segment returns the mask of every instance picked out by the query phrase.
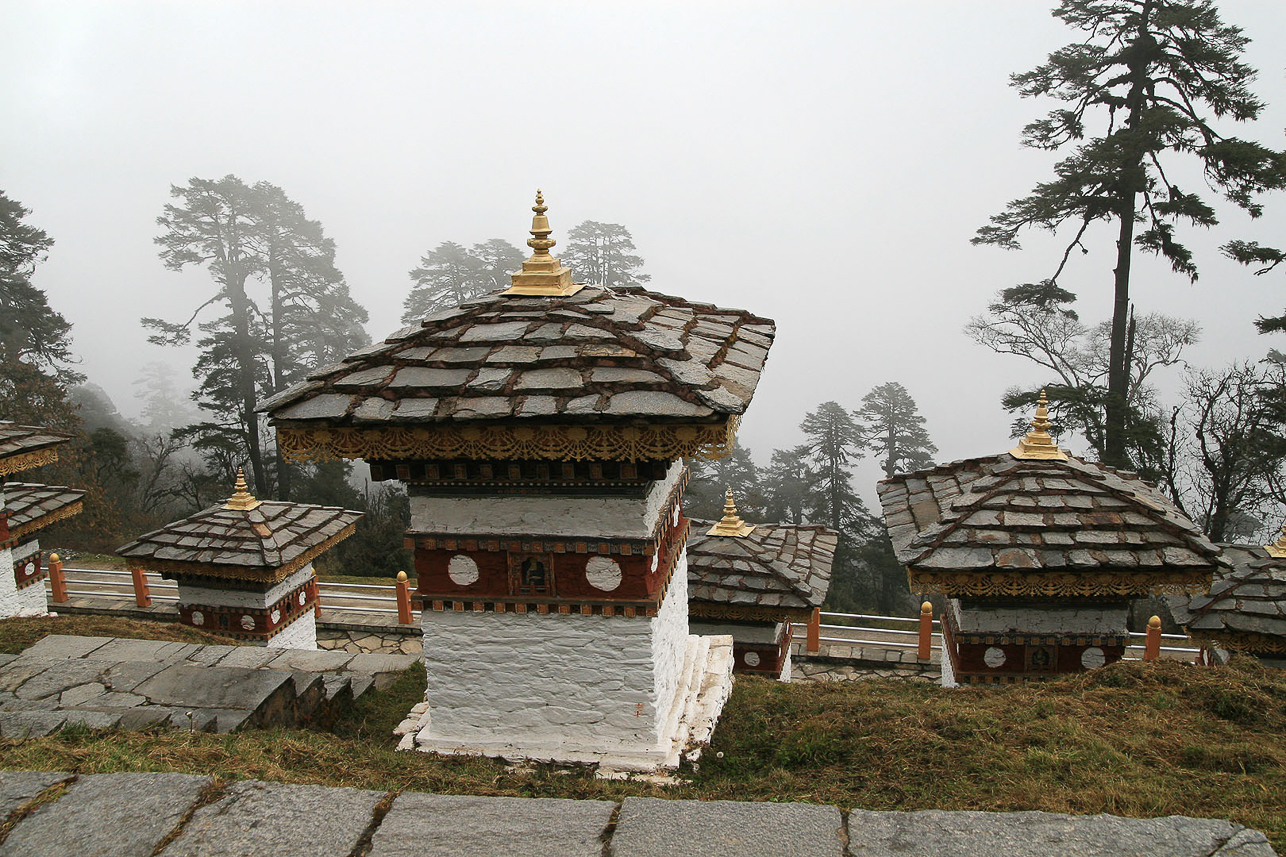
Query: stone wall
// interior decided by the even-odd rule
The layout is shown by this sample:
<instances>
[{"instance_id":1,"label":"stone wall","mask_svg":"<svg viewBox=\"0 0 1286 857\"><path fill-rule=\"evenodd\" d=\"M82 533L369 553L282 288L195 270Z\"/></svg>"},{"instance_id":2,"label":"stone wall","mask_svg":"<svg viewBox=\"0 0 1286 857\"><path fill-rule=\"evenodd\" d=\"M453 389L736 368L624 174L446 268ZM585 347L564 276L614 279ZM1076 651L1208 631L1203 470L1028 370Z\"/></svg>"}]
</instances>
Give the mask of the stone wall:
<instances>
[{"instance_id":1,"label":"stone wall","mask_svg":"<svg viewBox=\"0 0 1286 857\"><path fill-rule=\"evenodd\" d=\"M47 613L45 585L41 584L33 584L19 590L16 585L14 574L15 555L13 549L5 548L0 551L0 619L18 616L41 616ZM35 540L24 544L24 549L35 544ZM35 552L26 549L26 555Z\"/></svg>"},{"instance_id":2,"label":"stone wall","mask_svg":"<svg viewBox=\"0 0 1286 857\"><path fill-rule=\"evenodd\" d=\"M426 698L430 705L428 734L421 732L417 743L431 742L436 748L536 758L569 758L588 752L646 752L655 750L679 680L687 638L686 568L680 563L657 617L455 611L424 612L424 655L428 684Z\"/></svg>"},{"instance_id":3,"label":"stone wall","mask_svg":"<svg viewBox=\"0 0 1286 857\"><path fill-rule=\"evenodd\" d=\"M311 650L319 649L317 642L317 625L314 611L310 610L301 615L265 643L267 648L287 648Z\"/></svg>"}]
</instances>

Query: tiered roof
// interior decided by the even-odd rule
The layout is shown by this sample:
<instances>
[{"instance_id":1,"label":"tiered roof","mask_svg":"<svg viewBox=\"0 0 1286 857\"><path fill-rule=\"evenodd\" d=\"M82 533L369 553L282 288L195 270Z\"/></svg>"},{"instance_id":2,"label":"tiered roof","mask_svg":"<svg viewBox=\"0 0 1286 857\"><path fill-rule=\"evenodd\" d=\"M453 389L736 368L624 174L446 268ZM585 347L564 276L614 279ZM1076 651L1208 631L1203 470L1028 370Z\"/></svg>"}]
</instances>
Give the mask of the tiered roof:
<instances>
[{"instance_id":1,"label":"tiered roof","mask_svg":"<svg viewBox=\"0 0 1286 857\"><path fill-rule=\"evenodd\" d=\"M681 438L670 436L669 447L687 445L687 451L649 447L643 438L634 457L671 457L726 446L727 435L752 398L775 333L774 322L738 309L726 309L634 288L622 289L583 286L570 293L530 294L516 288L433 314L335 365L318 371L265 403L287 452L297 457L328 456L390 458L481 457L493 452L515 457L555 459L615 457L620 451L594 446L594 427L632 427L636 434L658 425L696 427ZM486 433L498 425L532 427L529 433L505 434L506 449L488 449ZM450 432L462 427L477 427L467 438ZM565 427L586 427L568 436Z\"/></svg>"},{"instance_id":2,"label":"tiered roof","mask_svg":"<svg viewBox=\"0 0 1286 857\"><path fill-rule=\"evenodd\" d=\"M19 425L12 422L0 421L0 477L54 462L58 459L56 447L73 439L73 435L41 427Z\"/></svg>"},{"instance_id":3,"label":"tiered roof","mask_svg":"<svg viewBox=\"0 0 1286 857\"><path fill-rule=\"evenodd\" d=\"M836 533L819 526L794 526L777 524L746 526L737 518L729 493L723 524L735 518L738 526L707 529L703 522L695 522L686 546L688 565L690 615L712 618L782 621L788 618L803 618L826 599L838 537Z\"/></svg>"},{"instance_id":4,"label":"tiered roof","mask_svg":"<svg viewBox=\"0 0 1286 857\"><path fill-rule=\"evenodd\" d=\"M1220 569L1207 595L1173 596L1167 599L1174 618L1197 642L1233 651L1280 655L1286 653L1286 558L1275 556L1265 547L1227 544L1223 555L1231 564L1231 569Z\"/></svg>"},{"instance_id":5,"label":"tiered roof","mask_svg":"<svg viewBox=\"0 0 1286 857\"><path fill-rule=\"evenodd\" d=\"M81 512L83 498L87 492L81 489L16 482L9 482L4 485L5 510L8 514L8 524L11 540L22 541L32 533L56 522L73 516Z\"/></svg>"},{"instance_id":6,"label":"tiered roof","mask_svg":"<svg viewBox=\"0 0 1286 857\"><path fill-rule=\"evenodd\" d=\"M1041 443L1043 402L1032 432L1014 451L997 456L959 461L881 481L877 487L896 558L907 567L912 592L941 592L955 596L1132 596L1158 592L1207 590L1214 572L1227 564L1200 529L1152 486L1134 474L1077 459Z\"/></svg>"},{"instance_id":7,"label":"tiered roof","mask_svg":"<svg viewBox=\"0 0 1286 857\"><path fill-rule=\"evenodd\" d=\"M324 551L353 533L355 523L363 513L332 507L276 501L257 501L246 492L245 478L239 475L236 494L224 505L210 508L146 534L118 549L117 553L126 558L130 567L139 567L161 572L166 577L185 575L276 583L286 578Z\"/></svg>"}]
</instances>

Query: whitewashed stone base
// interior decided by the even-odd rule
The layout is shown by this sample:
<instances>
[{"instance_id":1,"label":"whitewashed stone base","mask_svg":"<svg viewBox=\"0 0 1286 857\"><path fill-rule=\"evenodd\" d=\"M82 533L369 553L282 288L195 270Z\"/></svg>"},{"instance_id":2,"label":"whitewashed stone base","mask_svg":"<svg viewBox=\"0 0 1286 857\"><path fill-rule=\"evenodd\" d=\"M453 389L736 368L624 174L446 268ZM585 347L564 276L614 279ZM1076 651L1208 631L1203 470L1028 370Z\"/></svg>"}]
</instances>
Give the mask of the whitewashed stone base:
<instances>
[{"instance_id":1,"label":"whitewashed stone base","mask_svg":"<svg viewBox=\"0 0 1286 857\"><path fill-rule=\"evenodd\" d=\"M317 650L317 630L315 612L311 610L305 612L267 641L265 648L282 648L312 650Z\"/></svg>"},{"instance_id":2,"label":"whitewashed stone base","mask_svg":"<svg viewBox=\"0 0 1286 857\"><path fill-rule=\"evenodd\" d=\"M956 688L959 686L954 677L953 667L949 653L943 650L940 665L941 673L940 686L944 688Z\"/></svg>"},{"instance_id":3,"label":"whitewashed stone base","mask_svg":"<svg viewBox=\"0 0 1286 857\"><path fill-rule=\"evenodd\" d=\"M1127 633L1128 605L1126 601L1069 606L1055 604L1020 607L1001 605L962 604L960 600L952 598L947 602L960 633L971 634L1016 634L1119 635Z\"/></svg>"},{"instance_id":4,"label":"whitewashed stone base","mask_svg":"<svg viewBox=\"0 0 1286 857\"><path fill-rule=\"evenodd\" d=\"M662 719L661 736L651 745L595 746L582 740L565 740L551 734L542 745L516 741L491 740L467 744L433 737L432 707L425 703L415 706L395 732L402 736L398 749L457 755L484 755L514 761L536 761L560 764L595 764L601 777L612 778L623 772L650 772L677 768L682 757L694 762L708 743L732 688L733 645L731 636L701 637L690 635L685 640L683 666L670 707Z\"/></svg>"},{"instance_id":5,"label":"whitewashed stone base","mask_svg":"<svg viewBox=\"0 0 1286 857\"><path fill-rule=\"evenodd\" d=\"M793 646L787 646L780 675L778 676L778 680L784 682L789 682L792 680L793 654Z\"/></svg>"},{"instance_id":6,"label":"whitewashed stone base","mask_svg":"<svg viewBox=\"0 0 1286 857\"><path fill-rule=\"evenodd\" d=\"M0 551L0 618L40 616L48 615L46 591L43 583L34 584L19 590L16 585L13 574L15 557L12 549L6 548Z\"/></svg>"}]
</instances>

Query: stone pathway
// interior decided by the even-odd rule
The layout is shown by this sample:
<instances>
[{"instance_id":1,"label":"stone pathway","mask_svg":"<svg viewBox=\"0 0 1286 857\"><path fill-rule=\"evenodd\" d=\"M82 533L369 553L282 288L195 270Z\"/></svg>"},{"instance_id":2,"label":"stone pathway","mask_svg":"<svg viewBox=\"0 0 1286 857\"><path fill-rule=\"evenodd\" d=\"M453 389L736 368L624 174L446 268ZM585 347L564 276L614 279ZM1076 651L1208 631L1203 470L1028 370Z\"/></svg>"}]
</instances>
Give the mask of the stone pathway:
<instances>
[{"instance_id":1,"label":"stone pathway","mask_svg":"<svg viewBox=\"0 0 1286 857\"><path fill-rule=\"evenodd\" d=\"M189 857L289 854L295 857L484 857L518 854L534 857L924 857L947 854L970 857L1271 857L1275 854L1262 833L1224 821L1175 817L1139 820L1107 816L1078 817L1043 813L919 812L842 812L837 807L800 804L682 801L630 797L621 802L404 794L247 780L225 785L203 776L154 773L75 775L54 773L1 772L0 815L8 832L0 842L0 857L63 857L70 855Z\"/></svg>"},{"instance_id":2,"label":"stone pathway","mask_svg":"<svg viewBox=\"0 0 1286 857\"><path fill-rule=\"evenodd\" d=\"M45 735L70 725L133 730L162 726L200 731L232 732L242 729L329 722L369 690L384 688L419 660L413 656L188 644L103 637L50 635L16 656L0 656L0 734L7 738Z\"/></svg>"}]
</instances>

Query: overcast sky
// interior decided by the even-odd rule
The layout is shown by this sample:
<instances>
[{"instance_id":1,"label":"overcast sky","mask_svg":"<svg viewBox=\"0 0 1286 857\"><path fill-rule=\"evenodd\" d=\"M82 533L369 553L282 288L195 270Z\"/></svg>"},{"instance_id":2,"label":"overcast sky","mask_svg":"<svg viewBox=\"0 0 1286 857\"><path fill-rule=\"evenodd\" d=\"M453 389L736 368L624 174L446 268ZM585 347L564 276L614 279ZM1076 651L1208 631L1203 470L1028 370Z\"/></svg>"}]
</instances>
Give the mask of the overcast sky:
<instances>
[{"instance_id":1,"label":"overcast sky","mask_svg":"<svg viewBox=\"0 0 1286 857\"><path fill-rule=\"evenodd\" d=\"M974 229L1049 174L1054 157L1019 147L1020 128L1052 105L1020 98L1007 86L1009 73L1028 69L1074 37L1037 0L870 3L362 3L286 2L82 3L0 1L0 188L32 210L29 220L57 242L34 280L70 322L85 373L129 415L138 411L130 382L147 361L168 360L187 373L193 355L148 345L139 317L186 318L213 288L205 271L177 274L163 269L152 241L171 184L232 174L279 185L337 242L339 266L370 317L375 340L393 332L419 256L442 241L526 240L535 187L543 187L556 240L587 218L630 228L656 291L748 310L777 320L778 337L740 438L764 464L773 448L798 443L800 417L823 400L855 407L873 385L899 380L917 400L944 460L1008 449L1008 418L997 403L1006 386L1044 380L1034 364L989 353L960 332L1000 288L1048 277L1061 244L1032 234L1018 253L969 245ZM1219 257L1215 248L1230 236L1282 242L1286 195L1278 194L1256 224L1225 206L1222 230L1190 237L1203 273L1196 286L1149 259L1136 261L1133 295L1139 310L1199 318L1206 332L1192 362L1212 367L1286 345L1256 336L1251 321L1286 305L1283 274L1259 278ZM1275 0L1223 0L1220 10L1254 39L1246 59L1261 72L1255 90L1269 105L1260 121L1234 132L1280 149L1286 119L1286 4ZM1110 313L1112 235L1100 229L1066 281L1087 321Z\"/></svg>"}]
</instances>

